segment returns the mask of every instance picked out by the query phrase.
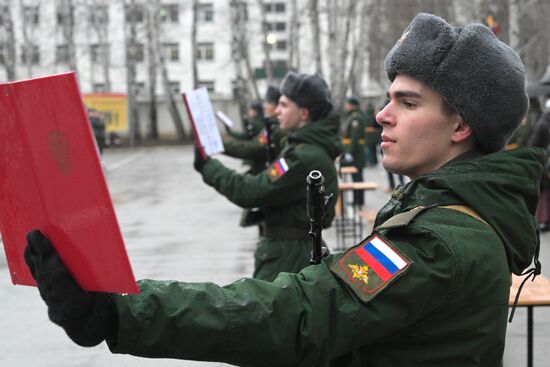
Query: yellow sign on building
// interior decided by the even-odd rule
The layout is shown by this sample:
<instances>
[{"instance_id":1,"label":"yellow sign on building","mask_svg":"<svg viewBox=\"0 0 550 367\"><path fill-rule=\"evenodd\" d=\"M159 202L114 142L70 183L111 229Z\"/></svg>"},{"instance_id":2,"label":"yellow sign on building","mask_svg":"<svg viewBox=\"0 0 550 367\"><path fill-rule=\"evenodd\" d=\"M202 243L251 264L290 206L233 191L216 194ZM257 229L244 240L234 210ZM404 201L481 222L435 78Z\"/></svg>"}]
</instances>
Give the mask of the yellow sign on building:
<instances>
[{"instance_id":1,"label":"yellow sign on building","mask_svg":"<svg viewBox=\"0 0 550 367\"><path fill-rule=\"evenodd\" d=\"M128 132L127 107L127 94L107 93L94 93L92 94L83 94L82 96L83 102L86 107L95 109L99 111L104 115L107 132Z\"/></svg>"}]
</instances>

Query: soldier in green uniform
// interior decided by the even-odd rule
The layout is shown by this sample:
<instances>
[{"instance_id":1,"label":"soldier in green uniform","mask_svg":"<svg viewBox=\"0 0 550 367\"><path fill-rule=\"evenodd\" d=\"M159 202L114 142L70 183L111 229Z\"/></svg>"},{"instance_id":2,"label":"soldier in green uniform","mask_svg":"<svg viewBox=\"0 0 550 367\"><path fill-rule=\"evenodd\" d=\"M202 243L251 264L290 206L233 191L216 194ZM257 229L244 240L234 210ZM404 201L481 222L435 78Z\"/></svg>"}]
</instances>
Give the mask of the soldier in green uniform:
<instances>
[{"instance_id":1,"label":"soldier in green uniform","mask_svg":"<svg viewBox=\"0 0 550 367\"><path fill-rule=\"evenodd\" d=\"M236 158L241 158L246 160L250 165L250 169L246 172L255 175L265 170L267 166L272 163L282 150L283 140L287 135L287 131L280 129L276 114L276 110L280 96L279 88L275 86L269 86L266 92L265 99L263 105L264 127L256 137L250 140L224 139L224 154ZM263 234L261 224L263 220L263 213L261 208L245 208L241 216L240 225L246 227L260 224L259 234Z\"/></svg>"},{"instance_id":2,"label":"soldier in green uniform","mask_svg":"<svg viewBox=\"0 0 550 367\"><path fill-rule=\"evenodd\" d=\"M352 166L357 169L357 173L352 174L352 178L353 182L363 182L363 169L366 163L365 150L365 130L366 124L365 117L360 109L359 101L354 97L348 97L344 106L346 114L346 130L343 138L344 150L344 155L341 162L343 166ZM353 204L361 207L364 203L364 192L361 190L353 190L354 199Z\"/></svg>"},{"instance_id":3,"label":"soldier in green uniform","mask_svg":"<svg viewBox=\"0 0 550 367\"><path fill-rule=\"evenodd\" d=\"M247 117L243 119L243 132L238 132L231 129L226 125L227 132L229 136L235 139L240 140L248 140L253 139L258 136L260 132L265 125L263 119L263 110L262 105L260 101L254 101L250 103L247 113Z\"/></svg>"},{"instance_id":4,"label":"soldier in green uniform","mask_svg":"<svg viewBox=\"0 0 550 367\"><path fill-rule=\"evenodd\" d=\"M222 361L236 365L305 366L328 364L336 366L399 366L502 367L511 273L520 274L535 260L529 276L540 274L540 264L536 256L539 243L534 217L544 154L540 148L520 148L506 153L501 150L527 111L524 67L518 55L481 23L455 28L439 17L422 13L417 15L385 59L386 72L392 83L388 91L390 102L376 116L382 127L383 166L394 172L409 176L412 180L396 192L376 217L374 233L343 254L333 255L297 274L282 273L272 282L246 278L223 287L211 283L195 284L141 280L141 295L126 296L84 292L77 285L46 238L38 231L29 232L26 259L47 304L50 319L63 327L71 339L80 345L95 345L105 340L112 352L148 357Z\"/></svg>"},{"instance_id":5,"label":"soldier in green uniform","mask_svg":"<svg viewBox=\"0 0 550 367\"><path fill-rule=\"evenodd\" d=\"M377 148L380 143L381 127L376 123L375 113L373 105L369 103L365 111L365 119L366 123L365 132L365 141L367 153L367 162L369 166L376 166L378 162Z\"/></svg>"},{"instance_id":6,"label":"soldier in green uniform","mask_svg":"<svg viewBox=\"0 0 550 367\"><path fill-rule=\"evenodd\" d=\"M196 155L195 167L202 175L204 181L234 203L244 208L261 207L263 218L262 236L255 252L255 263L254 278L271 281L282 271L297 272L309 264L311 245L308 237L309 221L306 211L305 179L310 171L316 169L325 174L327 191L336 194L338 189L334 159L341 154L342 149L332 120L338 117L331 114L332 108L329 91L324 79L311 75L288 73L280 87L281 96L276 110L281 129L289 133L285 145L276 160L265 170L254 176L238 173L227 168L215 159L202 160L200 154ZM334 213L335 201L331 201L327 207L323 227L328 227L331 223Z\"/></svg>"},{"instance_id":7,"label":"soldier in green uniform","mask_svg":"<svg viewBox=\"0 0 550 367\"><path fill-rule=\"evenodd\" d=\"M266 125L269 123L271 128L269 138L271 145L271 160L278 156L282 148L282 140L288 133L279 128L279 124L276 115L276 110L280 96L279 88L274 86L269 86L267 90L263 104L264 127L260 131L260 132L255 138L248 140L224 139L224 154L236 158L248 159L251 163L251 167L248 173L255 175L266 169L268 158L268 149L267 145L268 141Z\"/></svg>"}]
</instances>

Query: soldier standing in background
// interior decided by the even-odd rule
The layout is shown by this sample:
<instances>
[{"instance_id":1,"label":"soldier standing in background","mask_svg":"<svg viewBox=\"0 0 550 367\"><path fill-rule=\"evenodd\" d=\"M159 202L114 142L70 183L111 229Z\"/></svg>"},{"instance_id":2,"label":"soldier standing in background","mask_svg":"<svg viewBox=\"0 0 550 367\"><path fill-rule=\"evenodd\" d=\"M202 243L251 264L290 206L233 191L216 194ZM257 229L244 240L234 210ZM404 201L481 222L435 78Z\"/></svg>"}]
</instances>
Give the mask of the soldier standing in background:
<instances>
[{"instance_id":1,"label":"soldier standing in background","mask_svg":"<svg viewBox=\"0 0 550 367\"><path fill-rule=\"evenodd\" d=\"M225 125L228 135L235 139L240 140L250 140L256 137L260 132L265 125L263 121L263 110L262 103L258 101L251 102L247 111L247 116L243 120L243 132L238 132L234 131L226 125Z\"/></svg>"},{"instance_id":2,"label":"soldier standing in background","mask_svg":"<svg viewBox=\"0 0 550 367\"><path fill-rule=\"evenodd\" d=\"M280 93L277 86L269 86L266 92L265 99L263 103L263 127L259 134L254 138L249 140L224 139L224 154L236 158L248 159L251 163L251 167L248 173L255 175L261 172L267 167L268 156L268 149L267 145L268 141L267 132L267 123L271 126L269 139L271 143L272 155L272 159L278 156L282 148L282 140L288 134L280 128L276 115L276 110L280 96Z\"/></svg>"},{"instance_id":3,"label":"soldier standing in background","mask_svg":"<svg viewBox=\"0 0 550 367\"><path fill-rule=\"evenodd\" d=\"M281 272L298 272L309 264L310 257L309 220L306 212L307 206L307 198L305 188L305 179L311 170L319 170L325 176L327 192L337 195L338 188L334 159L342 153L342 147L337 134L338 116L331 114L333 108L328 87L325 81L318 76L289 72L280 86L281 95L276 111L281 129L289 133L285 145L276 160L265 170L254 176L247 174L241 174L229 169L216 159L203 160L200 154L196 153L195 167L202 175L204 181L234 203L244 208L261 208L264 222L261 237L255 252L255 263L254 278L271 281ZM327 207L323 227L329 227L335 212L334 208L336 200L332 200Z\"/></svg>"},{"instance_id":4,"label":"soldier standing in background","mask_svg":"<svg viewBox=\"0 0 550 367\"><path fill-rule=\"evenodd\" d=\"M344 156L340 163L344 166L352 166L357 169L357 173L352 174L352 178L353 182L363 182L363 169L366 163L365 150L365 130L366 126L365 117L360 109L359 101L354 97L348 97L344 106L346 114L346 128L343 140L344 150ZM360 208L364 203L364 190L353 190L354 199L352 203Z\"/></svg>"},{"instance_id":5,"label":"soldier standing in background","mask_svg":"<svg viewBox=\"0 0 550 367\"><path fill-rule=\"evenodd\" d=\"M98 149L100 156L107 145L106 142L106 128L104 118L101 112L92 108L88 108L88 118L92 128L95 139Z\"/></svg>"},{"instance_id":6,"label":"soldier standing in background","mask_svg":"<svg viewBox=\"0 0 550 367\"><path fill-rule=\"evenodd\" d=\"M378 162L378 155L377 153L380 142L380 137L382 129L380 125L377 124L375 117L375 114L379 111L376 111L371 103L369 103L366 108L365 113L365 121L366 125L365 130L365 143L367 151L367 162L368 166L377 166Z\"/></svg>"}]
</instances>

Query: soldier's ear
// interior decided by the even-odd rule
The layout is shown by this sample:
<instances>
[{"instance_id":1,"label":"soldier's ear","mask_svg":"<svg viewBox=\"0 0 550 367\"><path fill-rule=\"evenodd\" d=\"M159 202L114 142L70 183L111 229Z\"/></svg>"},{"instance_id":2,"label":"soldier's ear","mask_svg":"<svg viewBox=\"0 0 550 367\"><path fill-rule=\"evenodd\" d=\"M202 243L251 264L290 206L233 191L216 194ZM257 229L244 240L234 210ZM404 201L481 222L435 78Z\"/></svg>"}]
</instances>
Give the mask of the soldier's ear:
<instances>
[{"instance_id":1,"label":"soldier's ear","mask_svg":"<svg viewBox=\"0 0 550 367\"><path fill-rule=\"evenodd\" d=\"M308 109L306 108L300 107L299 110L300 116L300 120L303 121L309 121L310 119L310 114Z\"/></svg>"},{"instance_id":2,"label":"soldier's ear","mask_svg":"<svg viewBox=\"0 0 550 367\"><path fill-rule=\"evenodd\" d=\"M450 140L456 143L459 143L473 137L473 132L471 128L463 119L458 113L454 113L451 119L454 125L454 129L453 133Z\"/></svg>"}]
</instances>

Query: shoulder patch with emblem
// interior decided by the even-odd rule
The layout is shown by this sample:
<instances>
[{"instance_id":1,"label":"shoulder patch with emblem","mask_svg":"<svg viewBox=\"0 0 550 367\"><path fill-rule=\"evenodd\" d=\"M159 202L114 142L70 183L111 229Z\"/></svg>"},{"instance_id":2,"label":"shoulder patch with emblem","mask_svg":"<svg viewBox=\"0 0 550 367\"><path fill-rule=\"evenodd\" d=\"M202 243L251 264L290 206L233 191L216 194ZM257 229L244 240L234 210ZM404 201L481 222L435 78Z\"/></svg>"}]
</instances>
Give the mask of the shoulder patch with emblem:
<instances>
[{"instance_id":1,"label":"shoulder patch with emblem","mask_svg":"<svg viewBox=\"0 0 550 367\"><path fill-rule=\"evenodd\" d=\"M331 271L343 280L363 302L368 302L375 298L379 293L391 284L408 270L412 262L399 252L392 243L379 234L375 234L359 244L346 251L343 256L336 260L330 267Z\"/></svg>"},{"instance_id":2,"label":"shoulder patch with emblem","mask_svg":"<svg viewBox=\"0 0 550 367\"><path fill-rule=\"evenodd\" d=\"M269 166L267 169L267 172L268 176L272 182L274 182L281 178L285 173L289 171L289 167L285 159L284 158L280 158Z\"/></svg>"},{"instance_id":3,"label":"shoulder patch with emblem","mask_svg":"<svg viewBox=\"0 0 550 367\"><path fill-rule=\"evenodd\" d=\"M261 144L266 144L267 142L267 132L265 131L261 134L260 135L258 139L258 142Z\"/></svg>"}]
</instances>

